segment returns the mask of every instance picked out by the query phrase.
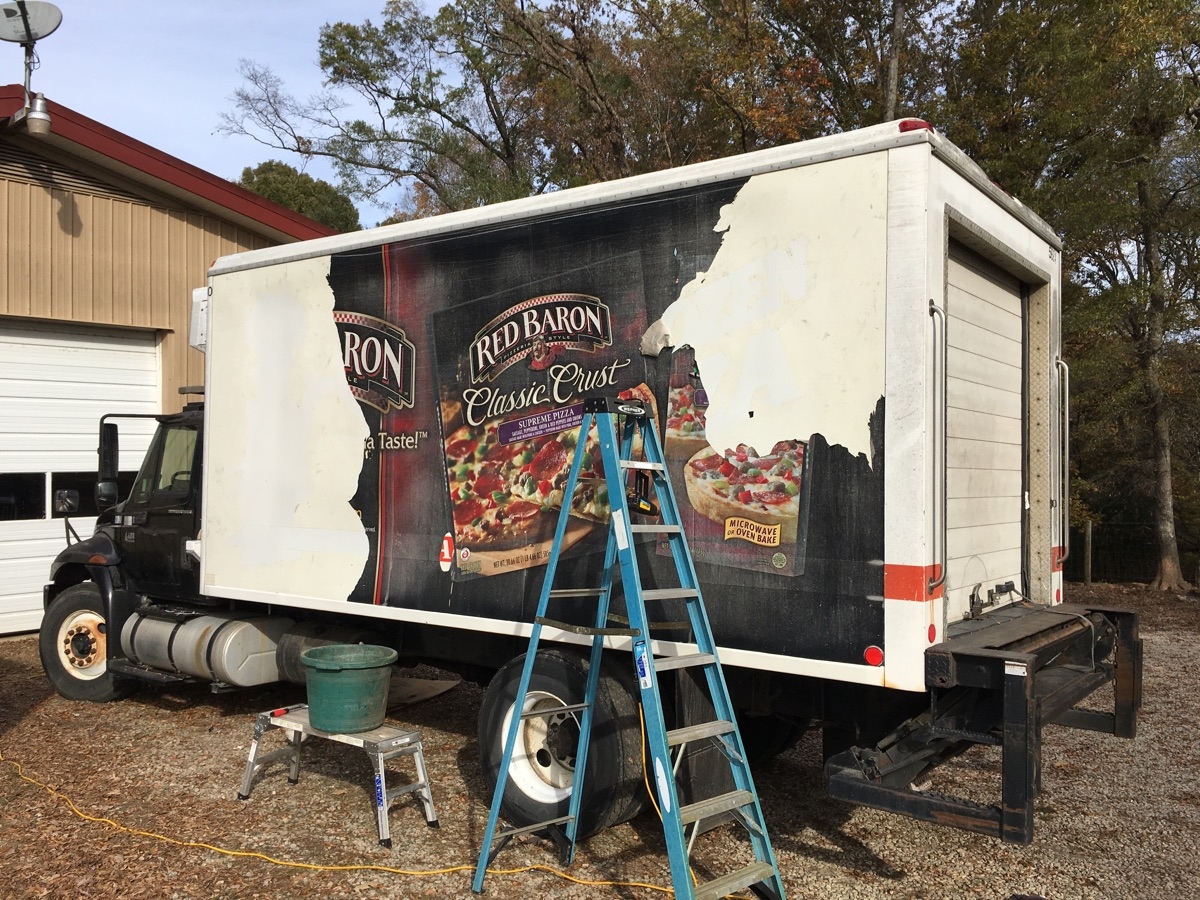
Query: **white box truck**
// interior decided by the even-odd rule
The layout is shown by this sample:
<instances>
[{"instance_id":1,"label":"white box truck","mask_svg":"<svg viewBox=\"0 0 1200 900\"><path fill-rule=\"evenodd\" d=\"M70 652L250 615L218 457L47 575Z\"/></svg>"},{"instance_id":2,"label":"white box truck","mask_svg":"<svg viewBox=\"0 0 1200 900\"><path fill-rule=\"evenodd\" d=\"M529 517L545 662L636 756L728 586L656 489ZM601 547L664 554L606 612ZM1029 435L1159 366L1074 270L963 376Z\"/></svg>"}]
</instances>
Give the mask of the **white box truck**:
<instances>
[{"instance_id":1,"label":"white box truck","mask_svg":"<svg viewBox=\"0 0 1200 900\"><path fill-rule=\"evenodd\" d=\"M483 769L492 779L557 516L570 504L563 573L579 586L598 584L609 506L594 458L584 461L584 490L564 499L561 486L574 453L593 453L592 440L577 433L583 397L618 394L654 402L685 527L748 747L759 759L788 747L810 726L823 728L830 790L837 796L1017 841L1031 841L1043 726L1051 721L1132 738L1140 705L1141 647L1133 612L1063 604L1062 562L1067 552L1066 368L1060 357L1060 242L1054 232L923 121L905 120L770 150L371 230L220 258L194 299L193 343L207 354L204 400L166 416L127 496L117 496L119 416L102 420L97 502L107 509L93 535L62 552L47 584L40 650L49 679L68 698L110 700L133 680L203 679L234 686L303 679L300 652L320 642L370 639L487 682L479 728ZM640 741L624 643L615 639L604 678L582 834L631 817L642 805ZM542 822L565 805L574 753L571 716L530 726L514 765L509 817ZM1003 746L1002 798L990 807L913 788L942 761L979 743ZM576 634L561 630L537 667L537 696L547 703L575 703L587 668ZM667 571L672 562L652 540L639 547L643 572ZM666 609L657 654L687 651ZM1111 713L1075 708L1104 685L1113 691Z\"/></svg>"}]
</instances>

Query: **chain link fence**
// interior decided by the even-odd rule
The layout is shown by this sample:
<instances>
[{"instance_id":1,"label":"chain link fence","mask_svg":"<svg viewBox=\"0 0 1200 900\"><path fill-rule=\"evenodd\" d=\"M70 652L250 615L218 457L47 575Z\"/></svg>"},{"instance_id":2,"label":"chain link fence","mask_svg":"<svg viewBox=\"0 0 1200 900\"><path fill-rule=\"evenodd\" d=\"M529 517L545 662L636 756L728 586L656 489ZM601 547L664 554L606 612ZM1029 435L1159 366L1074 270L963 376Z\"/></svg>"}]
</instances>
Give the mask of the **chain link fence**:
<instances>
[{"instance_id":1,"label":"chain link fence","mask_svg":"<svg viewBox=\"0 0 1200 900\"><path fill-rule=\"evenodd\" d=\"M1106 522L1092 525L1090 545L1090 577L1092 581L1111 583L1137 582L1146 583L1156 578L1158 566L1158 549L1154 524L1150 523ZM1088 571L1089 545L1086 527L1071 529L1070 554L1064 566L1066 580L1080 582L1087 580ZM1184 577L1200 584L1200 556L1195 549L1180 546L1181 564Z\"/></svg>"}]
</instances>

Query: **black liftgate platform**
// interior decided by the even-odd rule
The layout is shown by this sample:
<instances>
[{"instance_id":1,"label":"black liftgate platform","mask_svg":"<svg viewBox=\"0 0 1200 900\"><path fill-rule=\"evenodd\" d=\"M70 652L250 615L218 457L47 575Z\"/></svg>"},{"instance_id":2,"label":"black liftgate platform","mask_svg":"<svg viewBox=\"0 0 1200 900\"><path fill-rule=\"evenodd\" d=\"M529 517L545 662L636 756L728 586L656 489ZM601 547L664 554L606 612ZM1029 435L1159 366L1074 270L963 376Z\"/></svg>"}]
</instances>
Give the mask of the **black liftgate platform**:
<instances>
[{"instance_id":1,"label":"black liftgate platform","mask_svg":"<svg viewBox=\"0 0 1200 900\"><path fill-rule=\"evenodd\" d=\"M951 626L947 640L926 650L926 682L932 700L928 711L909 720L872 748L853 748L829 757L825 766L832 797L1000 838L1005 842L1030 843L1033 837L1034 799L1041 788L1041 742L1044 725L1053 724L1134 738L1142 693L1142 645L1135 611L1087 605L1043 606L1021 602ZM917 786L932 768L978 744L1002 747L1001 804L988 805L923 790ZM1114 686L1111 711L1076 708L1083 700L1110 682Z\"/></svg>"}]
</instances>

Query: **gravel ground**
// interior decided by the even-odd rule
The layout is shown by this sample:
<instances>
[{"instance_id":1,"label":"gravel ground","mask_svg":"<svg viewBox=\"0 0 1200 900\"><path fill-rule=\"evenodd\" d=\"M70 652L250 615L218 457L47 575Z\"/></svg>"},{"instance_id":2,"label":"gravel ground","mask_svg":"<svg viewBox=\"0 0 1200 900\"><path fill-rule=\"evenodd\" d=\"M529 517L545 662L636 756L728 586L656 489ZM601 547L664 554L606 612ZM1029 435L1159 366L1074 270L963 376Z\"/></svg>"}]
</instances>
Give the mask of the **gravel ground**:
<instances>
[{"instance_id":1,"label":"gravel ground","mask_svg":"<svg viewBox=\"0 0 1200 900\"><path fill-rule=\"evenodd\" d=\"M389 714L390 723L420 729L442 828L427 829L416 799L402 798L391 811L392 851L377 845L367 757L360 750L329 742L306 744L301 780L291 787L281 766L261 775L248 802L236 801L256 711L303 700L303 689L278 685L256 692L215 695L199 684L166 691L145 690L114 704L71 703L55 695L41 673L34 636L0 640L0 897L238 898L470 897L470 872L454 867L473 867L490 797L483 796L474 736L481 689L467 683ZM1200 883L1200 597L1165 595L1130 586L1071 587L1069 599L1131 606L1143 612L1146 704L1133 742L1051 726L1045 736L1043 791L1037 809L1035 842L1026 848L841 803L824 795L817 733L758 770L756 779L789 896L804 898L1005 898L1021 894L1053 898L1186 898ZM493 897L664 897L670 881L660 827L652 811L581 844L568 879L542 868L488 876L484 894ZM998 791L998 755L990 749L970 752L934 775L934 790L992 798ZM737 829L728 825L701 836L694 852L698 871L746 851ZM514 841L496 862L507 869L555 865L555 856L542 840ZM405 674L437 679L441 673L424 669ZM400 778L412 775L411 764L399 763Z\"/></svg>"}]
</instances>

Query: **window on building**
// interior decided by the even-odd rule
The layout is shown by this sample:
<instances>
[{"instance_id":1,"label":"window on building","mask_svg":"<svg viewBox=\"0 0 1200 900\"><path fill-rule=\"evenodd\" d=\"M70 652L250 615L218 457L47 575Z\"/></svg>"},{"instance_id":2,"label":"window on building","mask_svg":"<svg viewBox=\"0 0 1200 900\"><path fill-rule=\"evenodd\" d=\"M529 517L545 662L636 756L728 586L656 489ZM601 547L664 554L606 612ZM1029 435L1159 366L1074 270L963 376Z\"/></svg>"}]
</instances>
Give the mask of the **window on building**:
<instances>
[{"instance_id":1,"label":"window on building","mask_svg":"<svg viewBox=\"0 0 1200 900\"><path fill-rule=\"evenodd\" d=\"M6 474L0 473L0 521L35 520L44 519L46 515L46 473L24 473Z\"/></svg>"}]
</instances>

